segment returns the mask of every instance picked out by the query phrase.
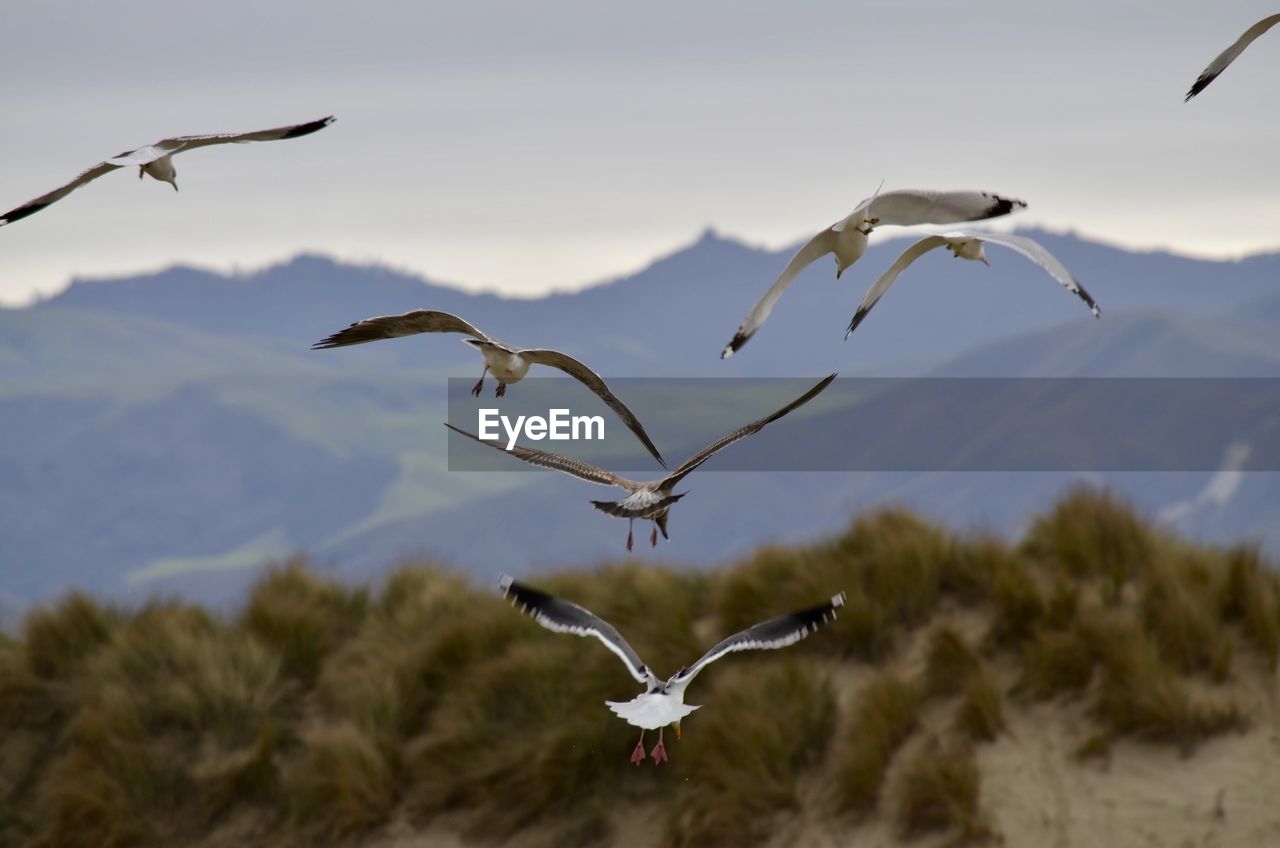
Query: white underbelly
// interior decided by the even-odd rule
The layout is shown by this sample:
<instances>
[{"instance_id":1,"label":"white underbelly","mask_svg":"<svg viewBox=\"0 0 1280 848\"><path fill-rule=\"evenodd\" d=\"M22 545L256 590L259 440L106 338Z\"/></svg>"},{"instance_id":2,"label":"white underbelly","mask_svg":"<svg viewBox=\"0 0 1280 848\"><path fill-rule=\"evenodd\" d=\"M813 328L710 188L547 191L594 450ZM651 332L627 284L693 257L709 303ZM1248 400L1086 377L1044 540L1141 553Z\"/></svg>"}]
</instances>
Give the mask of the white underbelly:
<instances>
[{"instance_id":1,"label":"white underbelly","mask_svg":"<svg viewBox=\"0 0 1280 848\"><path fill-rule=\"evenodd\" d=\"M700 707L684 704L681 697L658 693L644 693L627 702L604 702L612 711L630 724L647 730L658 729L680 720Z\"/></svg>"},{"instance_id":2,"label":"white underbelly","mask_svg":"<svg viewBox=\"0 0 1280 848\"><path fill-rule=\"evenodd\" d=\"M485 361L495 378L501 382L509 384L517 382L525 376L529 369L529 364L522 358L517 355L493 348L484 350Z\"/></svg>"}]
</instances>

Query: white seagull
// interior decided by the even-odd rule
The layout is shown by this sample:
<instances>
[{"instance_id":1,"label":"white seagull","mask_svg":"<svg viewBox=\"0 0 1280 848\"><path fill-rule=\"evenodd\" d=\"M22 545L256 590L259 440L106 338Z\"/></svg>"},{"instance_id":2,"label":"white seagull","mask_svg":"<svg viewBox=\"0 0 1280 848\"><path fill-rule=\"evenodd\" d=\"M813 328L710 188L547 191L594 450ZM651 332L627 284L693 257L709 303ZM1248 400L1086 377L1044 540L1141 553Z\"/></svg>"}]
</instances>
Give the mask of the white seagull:
<instances>
[{"instance_id":1,"label":"white seagull","mask_svg":"<svg viewBox=\"0 0 1280 848\"><path fill-rule=\"evenodd\" d=\"M604 701L610 710L633 726L641 728L640 740L629 758L637 766L645 759L644 736L647 730L660 729L659 741L650 754L656 765L669 760L662 738L665 727L673 724L679 739L681 720L700 707L683 703L685 688L703 668L726 654L737 651L779 649L796 643L836 617L836 610L844 604L845 595L842 591L824 604L765 621L724 639L691 665L681 669L664 682L659 680L614 627L581 606L554 597L504 575L498 584L502 594L544 627L554 632L595 637L622 660L633 678L646 687L646 691L627 702Z\"/></svg>"},{"instance_id":2,"label":"white seagull","mask_svg":"<svg viewBox=\"0 0 1280 848\"><path fill-rule=\"evenodd\" d=\"M777 302L796 276L806 267L828 253L834 253L836 260L836 278L863 255L867 247L868 236L876 226L890 225L949 224L987 219L1008 214L1027 205L1024 201L982 191L937 191L908 189L879 193L861 202L850 215L818 233L797 251L774 283L752 308L730 342L722 351L721 358L728 358L746 343L766 320Z\"/></svg>"},{"instance_id":3,"label":"white seagull","mask_svg":"<svg viewBox=\"0 0 1280 848\"><path fill-rule=\"evenodd\" d=\"M474 396L480 396L486 374L492 372L497 380L496 397L504 397L507 386L523 379L532 365L543 365L556 368L581 382L604 401L637 437L665 469L666 463L638 419L625 403L615 396L601 377L577 359L555 350L538 348L528 349L513 347L484 333L460 317L445 312L429 310L417 310L398 315L374 317L354 323L314 344L312 350L327 349L425 333L461 333L470 337L461 341L480 350L485 364L481 377L471 391Z\"/></svg>"},{"instance_id":4,"label":"white seagull","mask_svg":"<svg viewBox=\"0 0 1280 848\"><path fill-rule=\"evenodd\" d=\"M1184 98L1184 102L1189 101L1203 90L1211 83L1256 39L1280 22L1280 14L1274 14L1259 21L1248 29L1229 47L1214 59L1197 78Z\"/></svg>"},{"instance_id":5,"label":"white seagull","mask_svg":"<svg viewBox=\"0 0 1280 848\"><path fill-rule=\"evenodd\" d=\"M664 539L668 539L667 523L670 507L688 492L673 494L673 489L688 475L722 449L761 430L767 425L803 405L823 391L835 377L833 372L801 396L771 414L722 437L693 456L662 479L644 482L633 481L589 463L550 452L517 446L512 447L509 453L529 464L561 472L589 482L620 487L630 493L620 501L590 501L594 507L610 516L629 519L629 529L626 547L629 552L633 546L632 527L634 520L651 520L654 525L651 535L651 545L656 546L659 529ZM450 430L501 451L508 452L501 443L481 439L475 435L446 423Z\"/></svg>"},{"instance_id":6,"label":"white seagull","mask_svg":"<svg viewBox=\"0 0 1280 848\"><path fill-rule=\"evenodd\" d=\"M956 231L925 237L908 247L885 273L870 287L856 311L845 335L846 340L902 272L919 257L933 249L944 246L957 258L980 261L989 266L983 247L984 242L1001 245L1017 252L1039 265L1061 284L1087 304L1095 318L1101 317L1099 307L1088 293L1061 263L1041 245L1030 238L1015 235L975 231Z\"/></svg>"},{"instance_id":7,"label":"white seagull","mask_svg":"<svg viewBox=\"0 0 1280 848\"><path fill-rule=\"evenodd\" d=\"M171 158L178 153L197 148L219 144L282 140L304 136L322 129L336 120L332 115L314 121L266 130L236 134L219 134L175 137L161 140L153 144L119 154L88 169L69 182L12 210L0 217L0 226L28 217L66 196L76 189L118 168L138 166L140 180L145 173L157 180L169 183L177 192L176 173Z\"/></svg>"}]
</instances>

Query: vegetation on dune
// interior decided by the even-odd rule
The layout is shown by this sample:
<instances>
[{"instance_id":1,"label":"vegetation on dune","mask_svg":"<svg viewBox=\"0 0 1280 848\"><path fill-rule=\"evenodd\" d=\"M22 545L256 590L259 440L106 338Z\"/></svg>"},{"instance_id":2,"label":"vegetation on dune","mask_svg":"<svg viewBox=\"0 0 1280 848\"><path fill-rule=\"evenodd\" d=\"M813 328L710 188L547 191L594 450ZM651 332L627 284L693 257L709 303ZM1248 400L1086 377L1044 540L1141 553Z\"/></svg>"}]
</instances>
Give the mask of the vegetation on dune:
<instances>
[{"instance_id":1,"label":"vegetation on dune","mask_svg":"<svg viewBox=\"0 0 1280 848\"><path fill-rule=\"evenodd\" d=\"M764 549L723 571L697 574L631 564L542 576L535 583L611 619L659 674L670 674L734 630L846 591L848 600L836 623L786 651L737 655L705 670L688 695L701 709L683 722L683 741L667 733L670 764L633 766L626 759L639 734L612 715L601 701L630 699L637 687L616 658L594 641L549 633L485 588L434 564L407 564L370 589L345 585L292 560L266 573L237 615L223 617L173 601L119 610L77 594L28 615L18 639L0 642L0 844L40 846L262 843L284 845L358 844L385 828L441 823L468 839L528 844L608 844L626 824L621 811L639 808L667 845L760 844L794 818L858 824L882 816L904 837L942 830L959 842L984 838L999 830L982 799L981 754L1031 702L1057 701L1078 718L1081 754L1104 754L1119 736L1191 753L1204 739L1248 725L1251 705L1236 685L1250 674L1273 674L1280 652L1280 582L1256 548L1206 549L1161 534L1108 493L1072 491L1017 544L948 532L899 509L863 515L836 537L807 546Z\"/></svg>"}]
</instances>

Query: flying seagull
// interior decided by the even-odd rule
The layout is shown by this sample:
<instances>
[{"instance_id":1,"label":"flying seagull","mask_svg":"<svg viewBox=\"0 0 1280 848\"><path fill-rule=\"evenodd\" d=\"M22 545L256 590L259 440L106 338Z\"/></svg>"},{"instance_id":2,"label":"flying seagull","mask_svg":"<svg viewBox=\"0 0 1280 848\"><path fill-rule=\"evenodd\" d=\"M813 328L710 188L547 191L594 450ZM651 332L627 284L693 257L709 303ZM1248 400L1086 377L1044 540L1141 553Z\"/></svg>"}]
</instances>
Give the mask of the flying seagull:
<instances>
[{"instance_id":1,"label":"flying seagull","mask_svg":"<svg viewBox=\"0 0 1280 848\"><path fill-rule=\"evenodd\" d=\"M806 403L823 391L835 377L833 372L801 396L769 415L724 436L699 452L661 479L644 482L633 481L589 463L550 452L518 446L512 447L509 453L529 464L562 472L589 482L620 487L630 493L620 501L590 501L595 508L611 516L629 519L629 529L626 547L629 552L633 546L632 527L634 520L651 520L654 525L651 535L651 545L656 546L659 529L664 539L668 539L667 523L670 507L688 492L673 494L673 489L688 475L722 449L761 430L767 425ZM481 439L475 435L446 423L445 427L485 445L507 452L501 443Z\"/></svg>"},{"instance_id":2,"label":"flying seagull","mask_svg":"<svg viewBox=\"0 0 1280 848\"><path fill-rule=\"evenodd\" d=\"M824 604L765 621L724 639L691 665L681 669L665 681L660 681L614 627L581 606L554 597L504 575L498 584L502 594L541 625L553 632L595 637L622 660L632 677L646 687L646 691L627 702L604 701L610 710L633 726L641 728L640 739L629 760L638 766L645 758L644 731L659 729L659 741L650 754L656 765L669 760L662 740L665 727L673 724L679 739L681 720L700 707L683 703L685 689L703 667L734 651L779 649L796 643L836 617L836 610L844 604L845 595L842 591Z\"/></svg>"},{"instance_id":3,"label":"flying seagull","mask_svg":"<svg viewBox=\"0 0 1280 848\"><path fill-rule=\"evenodd\" d=\"M870 287L856 311L845 335L846 339L857 327L901 273L918 258L933 249L944 246L957 258L980 261L989 266L984 250L984 242L1001 245L1017 252L1039 265L1060 283L1087 304L1096 319L1100 316L1100 310L1092 297L1057 259L1038 243L1029 238L1016 235L974 231L955 231L938 235L931 235L921 239L906 249L888 270Z\"/></svg>"},{"instance_id":4,"label":"flying seagull","mask_svg":"<svg viewBox=\"0 0 1280 848\"><path fill-rule=\"evenodd\" d=\"M532 365L544 365L558 369L578 380L603 400L638 438L663 467L667 466L660 453L633 412L608 387L603 379L579 360L555 350L538 348L522 349L504 343L484 333L460 317L445 312L429 310L417 310L398 315L375 317L354 323L314 344L312 350L327 349L425 333L460 333L470 337L461 341L481 351L485 365L481 377L471 391L477 398L482 391L486 373L492 372L498 381L495 393L496 397L504 397L507 386L523 379Z\"/></svg>"},{"instance_id":5,"label":"flying seagull","mask_svg":"<svg viewBox=\"0 0 1280 848\"><path fill-rule=\"evenodd\" d=\"M138 166L140 180L145 173L157 180L169 183L177 192L176 173L171 158L178 153L202 147L220 144L283 140L308 135L321 129L336 121L332 115L314 121L266 130L236 134L220 134L172 137L110 158L88 169L69 182L10 211L0 218L0 226L28 217L66 196L76 189L118 168Z\"/></svg>"},{"instance_id":6,"label":"flying seagull","mask_svg":"<svg viewBox=\"0 0 1280 848\"><path fill-rule=\"evenodd\" d=\"M890 225L949 224L980 220L1006 215L1027 205L1024 201L982 191L937 191L908 189L879 193L861 202L850 215L820 232L799 249L770 288L754 305L721 355L721 359L730 357L747 342L766 320L777 302L797 275L816 260L829 253L836 254L836 279L866 251L868 236L876 226Z\"/></svg>"},{"instance_id":7,"label":"flying seagull","mask_svg":"<svg viewBox=\"0 0 1280 848\"><path fill-rule=\"evenodd\" d=\"M1193 84L1184 98L1185 103L1205 89L1212 82L1255 40L1280 21L1280 14L1274 14L1259 21L1248 29L1229 47L1214 59L1202 72Z\"/></svg>"}]
</instances>

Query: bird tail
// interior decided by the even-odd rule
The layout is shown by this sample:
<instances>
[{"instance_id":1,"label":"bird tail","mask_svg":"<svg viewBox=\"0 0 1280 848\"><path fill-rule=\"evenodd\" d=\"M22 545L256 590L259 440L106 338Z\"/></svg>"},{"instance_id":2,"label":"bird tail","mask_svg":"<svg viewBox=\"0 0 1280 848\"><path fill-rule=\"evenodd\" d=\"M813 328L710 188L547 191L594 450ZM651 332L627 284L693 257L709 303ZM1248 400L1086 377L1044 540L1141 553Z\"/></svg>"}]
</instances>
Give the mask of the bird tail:
<instances>
[{"instance_id":1,"label":"bird tail","mask_svg":"<svg viewBox=\"0 0 1280 848\"><path fill-rule=\"evenodd\" d=\"M614 517L633 519L653 519L687 494L688 493L673 494L643 505L635 505L629 504L625 501L590 501L594 508Z\"/></svg>"}]
</instances>

